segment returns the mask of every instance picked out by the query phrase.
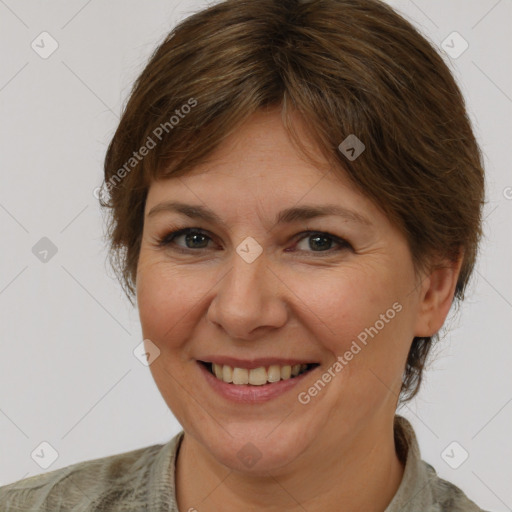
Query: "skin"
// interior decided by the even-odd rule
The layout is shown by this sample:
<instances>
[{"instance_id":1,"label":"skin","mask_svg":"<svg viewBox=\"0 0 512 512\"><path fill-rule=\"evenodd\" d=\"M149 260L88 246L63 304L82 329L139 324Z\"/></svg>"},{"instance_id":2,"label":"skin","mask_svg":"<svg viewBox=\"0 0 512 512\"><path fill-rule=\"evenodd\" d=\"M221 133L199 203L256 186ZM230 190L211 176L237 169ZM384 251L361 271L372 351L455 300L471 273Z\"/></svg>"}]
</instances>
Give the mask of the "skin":
<instances>
[{"instance_id":1,"label":"skin","mask_svg":"<svg viewBox=\"0 0 512 512\"><path fill-rule=\"evenodd\" d=\"M159 347L160 354L149 367L162 396L185 431L176 466L177 499L180 510L217 511L245 510L294 511L346 510L383 511L397 492L404 470L396 454L393 433L393 420L408 350L414 336L429 336L440 330L452 302L460 261L426 274L416 273L406 239L374 203L357 191L342 174L304 161L286 134L277 111L258 112L220 146L209 160L183 177L152 182L148 193L142 242L137 272L137 300L144 337ZM248 359L262 357L297 357L321 365L305 377L300 385L278 397L261 404L235 404L214 392L199 370L197 360L203 360L209 353ZM397 302L403 307L308 404L300 404L297 394L308 390L361 333ZM281 209L308 204L335 203L367 217L371 226L334 215L276 226L274 220ZM220 216L226 226L189 218L173 211L147 216L158 203L171 200L206 206ZM156 242L174 229L197 227L206 232L206 248L195 248L193 241L185 255L176 248L187 250L185 235L164 248ZM351 248L327 241L328 250L319 250L309 235L299 235L308 229L328 233L348 241ZM258 241L264 252L249 264L235 250L248 235ZM250 441L262 456L251 468L236 455ZM310 146L304 128L296 121L301 138Z\"/></svg>"}]
</instances>

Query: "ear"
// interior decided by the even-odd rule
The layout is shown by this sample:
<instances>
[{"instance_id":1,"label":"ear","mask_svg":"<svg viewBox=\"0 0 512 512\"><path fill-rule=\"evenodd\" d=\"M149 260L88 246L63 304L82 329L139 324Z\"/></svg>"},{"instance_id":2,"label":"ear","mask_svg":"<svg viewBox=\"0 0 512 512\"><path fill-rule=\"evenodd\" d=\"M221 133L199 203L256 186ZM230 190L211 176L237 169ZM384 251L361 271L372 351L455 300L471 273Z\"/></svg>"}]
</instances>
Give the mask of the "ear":
<instances>
[{"instance_id":1,"label":"ear","mask_svg":"<svg viewBox=\"0 0 512 512\"><path fill-rule=\"evenodd\" d=\"M415 328L415 336L420 337L430 337L437 333L443 325L452 304L454 294L463 259L462 253L457 260L453 261L446 259L438 263L423 279L419 298L418 313Z\"/></svg>"}]
</instances>

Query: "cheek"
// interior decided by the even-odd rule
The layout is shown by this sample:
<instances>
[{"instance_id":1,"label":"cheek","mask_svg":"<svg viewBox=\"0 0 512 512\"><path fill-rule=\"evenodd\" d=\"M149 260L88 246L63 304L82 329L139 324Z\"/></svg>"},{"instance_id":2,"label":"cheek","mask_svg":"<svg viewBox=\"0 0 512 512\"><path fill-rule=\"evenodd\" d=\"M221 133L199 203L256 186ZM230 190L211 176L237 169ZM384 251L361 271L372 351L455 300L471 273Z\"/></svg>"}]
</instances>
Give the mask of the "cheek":
<instances>
[{"instance_id":1,"label":"cheek","mask_svg":"<svg viewBox=\"0 0 512 512\"><path fill-rule=\"evenodd\" d=\"M410 334L411 328L410 309L406 303L408 286L408 273L404 270L401 279L393 269L373 268L369 266L356 268L348 268L341 272L335 272L331 269L323 275L318 274L314 277L295 279L294 290L305 305L301 313L304 324L310 328L312 336L323 349L330 353L334 362L341 355L347 363L344 369L346 377L367 378L369 369L378 375L383 372L388 381L401 370L412 338Z\"/></svg>"},{"instance_id":2,"label":"cheek","mask_svg":"<svg viewBox=\"0 0 512 512\"><path fill-rule=\"evenodd\" d=\"M211 285L204 273L193 273L169 264L168 262L158 262L146 263L143 259L138 269L137 280L137 303L144 337L150 339L160 346L164 344L169 348L178 343L185 337L186 329L190 329L191 322L197 322L194 316L194 312L199 306L202 298Z\"/></svg>"},{"instance_id":3,"label":"cheek","mask_svg":"<svg viewBox=\"0 0 512 512\"><path fill-rule=\"evenodd\" d=\"M168 406L182 424L190 424L187 420L187 405L190 395L196 395L195 382L191 382L187 375L190 363L188 342L191 338L200 321L201 298L212 285L208 280L208 275L189 272L170 264L166 261L141 257L137 275L137 302L144 340L149 339L159 348L160 354L149 367L154 380Z\"/></svg>"},{"instance_id":4,"label":"cheek","mask_svg":"<svg viewBox=\"0 0 512 512\"><path fill-rule=\"evenodd\" d=\"M370 272L358 272L354 271L329 279L316 280L317 286L313 288L309 280L297 281L297 295L308 299L303 318L304 325L312 327L310 334L320 348L328 354L329 361L319 379L327 379L328 392L317 399L333 417L345 418L349 411L354 418L370 415L388 404L392 407L400 390L402 374L410 343L409 330L410 321L402 292L402 283L397 283ZM300 391L314 397L315 389L305 388ZM314 384L319 389L323 389L323 385ZM304 294L309 289L309 295Z\"/></svg>"}]
</instances>

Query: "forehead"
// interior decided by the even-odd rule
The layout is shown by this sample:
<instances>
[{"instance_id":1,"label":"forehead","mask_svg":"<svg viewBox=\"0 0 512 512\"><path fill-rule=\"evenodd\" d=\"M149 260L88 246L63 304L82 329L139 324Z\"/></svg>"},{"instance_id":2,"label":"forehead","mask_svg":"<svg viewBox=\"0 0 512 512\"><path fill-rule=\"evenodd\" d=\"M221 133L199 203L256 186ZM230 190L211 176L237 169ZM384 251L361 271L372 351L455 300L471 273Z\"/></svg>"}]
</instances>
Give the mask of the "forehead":
<instances>
[{"instance_id":1,"label":"forehead","mask_svg":"<svg viewBox=\"0 0 512 512\"><path fill-rule=\"evenodd\" d=\"M310 200L316 195L321 197L328 195L332 199L344 190L355 195L362 196L341 168L334 169L321 154L307 135L300 120L295 121L294 127L309 155L314 158L314 162L308 160L291 140L281 120L280 112L275 110L268 112L258 112L254 114L211 153L205 161L178 178L173 177L155 180L151 183L147 203L151 204L172 195L182 196L199 195L215 196L221 199L231 196L237 196L245 200L252 198L296 202L307 195Z\"/></svg>"},{"instance_id":2,"label":"forehead","mask_svg":"<svg viewBox=\"0 0 512 512\"><path fill-rule=\"evenodd\" d=\"M155 180L150 185L145 207L145 222L155 227L167 225L165 219L172 215L195 220L198 225L220 226L230 231L232 227L243 229L252 229L254 233L280 225L295 225L319 218L327 218L330 226L345 226L353 232L388 234L395 237L397 231L384 212L351 182L346 172L340 167L329 166L307 138L303 139L309 155L319 161L319 165L308 159L292 141L282 123L280 115L266 113L253 116L241 128L230 135L205 161L181 176Z\"/></svg>"}]
</instances>

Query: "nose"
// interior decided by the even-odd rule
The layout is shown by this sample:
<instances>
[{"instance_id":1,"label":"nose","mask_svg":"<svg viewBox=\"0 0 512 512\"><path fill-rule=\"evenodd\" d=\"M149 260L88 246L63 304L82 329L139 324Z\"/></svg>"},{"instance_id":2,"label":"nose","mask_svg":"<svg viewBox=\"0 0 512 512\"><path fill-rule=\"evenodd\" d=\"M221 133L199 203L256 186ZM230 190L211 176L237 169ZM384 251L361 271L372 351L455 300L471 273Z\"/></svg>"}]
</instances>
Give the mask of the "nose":
<instances>
[{"instance_id":1,"label":"nose","mask_svg":"<svg viewBox=\"0 0 512 512\"><path fill-rule=\"evenodd\" d=\"M288 314L284 293L283 285L274 272L268 265L263 254L251 263L244 261L236 252L233 257L233 263L231 268L218 284L217 291L208 309L207 319L225 331L226 335L232 339L249 340L280 327L286 323Z\"/></svg>"}]
</instances>

